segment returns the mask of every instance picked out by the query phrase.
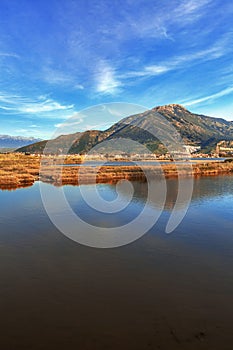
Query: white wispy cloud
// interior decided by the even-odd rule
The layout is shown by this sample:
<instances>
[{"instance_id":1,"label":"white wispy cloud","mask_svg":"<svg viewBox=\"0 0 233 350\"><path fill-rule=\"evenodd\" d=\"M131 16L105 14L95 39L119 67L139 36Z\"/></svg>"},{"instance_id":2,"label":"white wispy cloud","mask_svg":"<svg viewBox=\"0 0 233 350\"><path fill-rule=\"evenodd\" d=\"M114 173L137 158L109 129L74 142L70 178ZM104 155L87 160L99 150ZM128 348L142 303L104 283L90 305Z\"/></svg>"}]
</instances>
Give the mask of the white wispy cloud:
<instances>
[{"instance_id":1,"label":"white wispy cloud","mask_svg":"<svg viewBox=\"0 0 233 350\"><path fill-rule=\"evenodd\" d=\"M84 87L77 79L74 71L70 70L59 70L48 66L44 66L39 74L39 78L51 85L58 85L69 86L69 87L74 89L75 90L84 90Z\"/></svg>"},{"instance_id":2,"label":"white wispy cloud","mask_svg":"<svg viewBox=\"0 0 233 350\"><path fill-rule=\"evenodd\" d=\"M69 120L65 122L62 123L58 123L54 125L57 128L72 128L76 126L81 124L83 121L83 120L81 117L80 119L75 121L73 120ZM61 131L63 130L59 130L59 132Z\"/></svg>"},{"instance_id":3,"label":"white wispy cloud","mask_svg":"<svg viewBox=\"0 0 233 350\"><path fill-rule=\"evenodd\" d=\"M222 97L230 94L233 93L233 86L224 89L216 93L206 96L196 99L186 102L181 103L185 106L191 106L201 104L205 102L212 101Z\"/></svg>"},{"instance_id":4,"label":"white wispy cloud","mask_svg":"<svg viewBox=\"0 0 233 350\"><path fill-rule=\"evenodd\" d=\"M192 65L197 63L201 63L217 59L227 54L231 48L229 47L229 43L231 36L220 40L210 47L205 49L192 52L183 55L175 56L166 61L156 64L149 65L145 66L140 69L132 71L125 72L117 78L124 79L142 77L151 77L161 75L168 72L173 70L186 68Z\"/></svg>"},{"instance_id":5,"label":"white wispy cloud","mask_svg":"<svg viewBox=\"0 0 233 350\"><path fill-rule=\"evenodd\" d=\"M25 134L23 135L27 134L28 130L24 128L21 128L13 130L16 132L14 133Z\"/></svg>"},{"instance_id":6,"label":"white wispy cloud","mask_svg":"<svg viewBox=\"0 0 233 350\"><path fill-rule=\"evenodd\" d=\"M74 89L80 90L84 90L84 86L81 84L75 84L74 87Z\"/></svg>"},{"instance_id":7,"label":"white wispy cloud","mask_svg":"<svg viewBox=\"0 0 233 350\"><path fill-rule=\"evenodd\" d=\"M70 76L70 74L63 72L64 71L54 69L50 67L44 67L42 73L42 79L45 81L50 84L63 84L72 83L74 82L74 78Z\"/></svg>"},{"instance_id":8,"label":"white wispy cloud","mask_svg":"<svg viewBox=\"0 0 233 350\"><path fill-rule=\"evenodd\" d=\"M6 52L0 52L0 57L5 57L8 58L6 57L20 58L20 56L18 54Z\"/></svg>"},{"instance_id":9,"label":"white wispy cloud","mask_svg":"<svg viewBox=\"0 0 233 350\"><path fill-rule=\"evenodd\" d=\"M146 66L142 67L142 69L138 70L125 72L119 76L122 79L135 78L146 77L150 77L160 75L165 73L173 69L172 65L169 63L165 63L160 65L159 64Z\"/></svg>"},{"instance_id":10,"label":"white wispy cloud","mask_svg":"<svg viewBox=\"0 0 233 350\"><path fill-rule=\"evenodd\" d=\"M206 12L214 1L212 0L188 0L184 1L172 1L164 3L164 2L153 2L148 6L146 11L138 12L136 17L134 13L132 15L128 12L124 12L124 21L114 24L113 22L111 29L111 33L113 33L117 40L115 41L125 41L135 37L142 38L150 38L174 41L173 32L174 25L177 28L181 27L182 28L194 23L206 14Z\"/></svg>"},{"instance_id":11,"label":"white wispy cloud","mask_svg":"<svg viewBox=\"0 0 233 350\"><path fill-rule=\"evenodd\" d=\"M213 3L213 0L189 0L184 2L183 2L174 10L175 14L174 18L181 17L185 20L194 20L198 17L203 15L203 8L204 8L210 4Z\"/></svg>"},{"instance_id":12,"label":"white wispy cloud","mask_svg":"<svg viewBox=\"0 0 233 350\"><path fill-rule=\"evenodd\" d=\"M98 93L107 94L114 94L118 92L119 92L119 88L123 84L117 79L115 69L106 62L102 61L99 65L96 72L95 73L96 86L96 90Z\"/></svg>"},{"instance_id":13,"label":"white wispy cloud","mask_svg":"<svg viewBox=\"0 0 233 350\"><path fill-rule=\"evenodd\" d=\"M46 115L46 117L49 117L49 113L54 112L64 111L65 112L73 109L74 105L64 105L58 102L48 98L45 96L40 96L34 99L17 95L8 94L4 93L0 93L0 110L3 110L9 113L15 114L34 115L32 114L41 115Z\"/></svg>"},{"instance_id":14,"label":"white wispy cloud","mask_svg":"<svg viewBox=\"0 0 233 350\"><path fill-rule=\"evenodd\" d=\"M68 110L73 108L75 106L73 105L62 105L59 103L55 101L51 100L45 100L47 101L30 103L24 105L18 106L18 111L22 112L23 113L39 113L55 111L64 110Z\"/></svg>"}]
</instances>

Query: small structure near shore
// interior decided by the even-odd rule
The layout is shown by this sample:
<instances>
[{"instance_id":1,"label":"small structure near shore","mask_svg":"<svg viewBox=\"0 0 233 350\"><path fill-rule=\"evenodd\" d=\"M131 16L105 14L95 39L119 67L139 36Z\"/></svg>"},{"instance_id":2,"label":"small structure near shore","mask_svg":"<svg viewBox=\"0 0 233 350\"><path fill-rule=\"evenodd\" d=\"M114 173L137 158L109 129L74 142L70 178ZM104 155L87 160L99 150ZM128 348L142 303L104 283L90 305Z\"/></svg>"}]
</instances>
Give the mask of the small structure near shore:
<instances>
[{"instance_id":1,"label":"small structure near shore","mask_svg":"<svg viewBox=\"0 0 233 350\"><path fill-rule=\"evenodd\" d=\"M216 147L216 152L219 156L224 157L233 156L233 141L227 141L223 140L218 143Z\"/></svg>"}]
</instances>

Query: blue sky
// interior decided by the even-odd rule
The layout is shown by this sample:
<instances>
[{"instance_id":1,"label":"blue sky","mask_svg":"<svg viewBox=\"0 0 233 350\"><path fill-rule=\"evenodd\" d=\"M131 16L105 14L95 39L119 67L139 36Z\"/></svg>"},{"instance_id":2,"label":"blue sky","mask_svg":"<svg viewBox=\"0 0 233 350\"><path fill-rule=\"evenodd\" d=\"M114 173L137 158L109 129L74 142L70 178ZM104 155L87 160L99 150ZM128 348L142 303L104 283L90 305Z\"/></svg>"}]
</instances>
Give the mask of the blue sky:
<instances>
[{"instance_id":1,"label":"blue sky","mask_svg":"<svg viewBox=\"0 0 233 350\"><path fill-rule=\"evenodd\" d=\"M162 104L179 103L184 105L191 111L233 120L233 2L229 0L186 0L182 1L170 0L157 1L143 0L91 0L42 0L38 1L24 0L0 0L0 117L1 123L0 134L31 136L46 138L50 137L57 127L79 111L97 104L116 102L136 103L151 108ZM86 118L79 118L74 128L74 132L91 128L105 128L111 123L120 119L117 112L111 121L103 115L96 116L92 113Z\"/></svg>"}]
</instances>

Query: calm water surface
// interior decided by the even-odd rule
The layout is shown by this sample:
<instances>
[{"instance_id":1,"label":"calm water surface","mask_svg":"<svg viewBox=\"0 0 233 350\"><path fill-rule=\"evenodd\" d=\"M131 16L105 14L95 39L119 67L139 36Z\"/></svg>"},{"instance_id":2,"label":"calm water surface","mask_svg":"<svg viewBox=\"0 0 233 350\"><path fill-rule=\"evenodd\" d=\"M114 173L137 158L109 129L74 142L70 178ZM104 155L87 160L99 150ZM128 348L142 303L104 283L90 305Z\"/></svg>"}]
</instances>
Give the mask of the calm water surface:
<instances>
[{"instance_id":1,"label":"calm water surface","mask_svg":"<svg viewBox=\"0 0 233 350\"><path fill-rule=\"evenodd\" d=\"M233 349L232 323L233 319L233 177L207 177L195 180L195 184L192 202L185 218L179 227L170 235L163 233L176 198L177 186L176 180L168 180L168 192L165 208L159 220L147 234L132 244L115 249L98 249L82 246L68 239L57 230L49 220L41 202L38 183L29 188L0 192L0 278L0 348L5 350L12 349L109 349ZM65 192L72 208L85 220L95 225L107 227L127 223L143 209L147 193L147 185L143 183L135 183L134 197L130 205L118 214L97 214L82 200L79 187L65 186ZM113 200L116 196L115 186L104 184L98 186L99 193L107 200ZM154 211L159 210L155 202L150 205ZM92 186L85 186L84 191L92 191ZM51 185L42 184L49 189ZM57 192L62 189L54 188Z\"/></svg>"},{"instance_id":2,"label":"calm water surface","mask_svg":"<svg viewBox=\"0 0 233 350\"><path fill-rule=\"evenodd\" d=\"M64 167L68 167L73 166L71 167L88 166L96 167L101 166L128 166L137 164L138 165L145 165L152 166L162 164L169 164L169 161L157 160L136 161L135 162L131 161L106 161L106 159L104 159L102 163L101 161L87 160L80 164L60 164ZM222 162L227 158L190 158L190 160L194 163L201 161L215 161ZM179 161L179 163L185 163L185 161Z\"/></svg>"}]
</instances>

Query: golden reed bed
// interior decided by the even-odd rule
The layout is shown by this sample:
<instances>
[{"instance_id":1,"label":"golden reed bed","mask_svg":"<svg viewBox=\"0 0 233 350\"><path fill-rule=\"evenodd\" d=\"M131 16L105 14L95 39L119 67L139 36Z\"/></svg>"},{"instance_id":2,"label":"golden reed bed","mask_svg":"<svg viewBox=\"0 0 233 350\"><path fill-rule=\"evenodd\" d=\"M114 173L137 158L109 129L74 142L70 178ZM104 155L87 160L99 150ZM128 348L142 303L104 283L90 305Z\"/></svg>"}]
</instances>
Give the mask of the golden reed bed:
<instances>
[{"instance_id":1,"label":"golden reed bed","mask_svg":"<svg viewBox=\"0 0 233 350\"><path fill-rule=\"evenodd\" d=\"M75 185L86 183L86 184L95 183L114 183L122 179L146 181L145 171L152 176L157 176L161 175L159 164L154 166L143 166L143 169L138 166L104 166L98 169L97 175L95 174L96 168L89 166L62 167L58 165L59 159L48 157L43 159L43 167L41 171L41 163L42 157L39 155L28 155L13 153L11 154L0 154L0 189L15 189L21 187L31 186L34 182L39 180L59 186L68 184ZM171 162L161 165L165 177L176 177L179 171L179 175L188 176L192 175L196 176L205 176L225 174L233 174L233 163L199 161L198 163L193 163L191 168L189 163L183 163L179 165L178 170L175 164ZM66 164L77 164L81 161L80 157L74 156L68 156L64 159Z\"/></svg>"}]
</instances>

